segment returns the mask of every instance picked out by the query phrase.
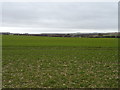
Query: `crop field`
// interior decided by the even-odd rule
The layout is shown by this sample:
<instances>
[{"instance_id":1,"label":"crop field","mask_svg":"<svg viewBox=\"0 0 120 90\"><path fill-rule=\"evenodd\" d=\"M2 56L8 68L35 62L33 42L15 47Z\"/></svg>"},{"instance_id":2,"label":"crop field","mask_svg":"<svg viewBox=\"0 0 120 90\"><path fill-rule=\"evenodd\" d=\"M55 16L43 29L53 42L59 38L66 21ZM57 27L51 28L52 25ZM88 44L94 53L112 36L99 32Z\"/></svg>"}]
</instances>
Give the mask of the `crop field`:
<instances>
[{"instance_id":1,"label":"crop field","mask_svg":"<svg viewBox=\"0 0 120 90\"><path fill-rule=\"evenodd\" d=\"M116 38L76 38L70 37L72 38L64 37L51 37L29 36L23 36L7 35L3 35L2 38L2 71L2 78L3 88L118 88L118 39Z\"/></svg>"}]
</instances>

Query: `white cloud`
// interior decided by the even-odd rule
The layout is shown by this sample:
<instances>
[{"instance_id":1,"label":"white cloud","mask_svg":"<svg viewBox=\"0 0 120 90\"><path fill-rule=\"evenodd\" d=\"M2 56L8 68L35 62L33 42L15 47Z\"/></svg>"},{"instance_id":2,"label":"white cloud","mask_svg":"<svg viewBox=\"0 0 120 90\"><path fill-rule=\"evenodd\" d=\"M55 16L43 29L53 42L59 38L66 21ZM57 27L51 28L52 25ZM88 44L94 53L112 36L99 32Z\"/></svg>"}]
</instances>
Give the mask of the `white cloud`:
<instances>
[{"instance_id":1,"label":"white cloud","mask_svg":"<svg viewBox=\"0 0 120 90\"><path fill-rule=\"evenodd\" d=\"M2 30L2 32L6 32L17 33L36 33L34 34L41 33L74 33L79 32L84 33L88 33L99 32L97 33L106 32L117 32L117 30L112 30L114 29L109 30L111 29L107 30L105 29L101 31L102 30L97 29L99 30L91 29L74 29L68 28L70 29L61 28L63 29L55 28L27 28L23 27L25 28L21 27L0 27L0 30Z\"/></svg>"}]
</instances>

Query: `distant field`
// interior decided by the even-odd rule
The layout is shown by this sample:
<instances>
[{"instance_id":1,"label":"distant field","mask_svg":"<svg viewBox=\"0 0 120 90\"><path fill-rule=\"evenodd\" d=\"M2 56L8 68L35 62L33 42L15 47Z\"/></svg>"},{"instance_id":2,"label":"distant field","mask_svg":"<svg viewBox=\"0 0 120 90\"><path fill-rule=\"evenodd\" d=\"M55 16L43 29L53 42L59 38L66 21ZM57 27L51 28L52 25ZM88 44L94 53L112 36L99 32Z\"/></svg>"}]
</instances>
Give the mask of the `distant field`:
<instances>
[{"instance_id":1,"label":"distant field","mask_svg":"<svg viewBox=\"0 0 120 90\"><path fill-rule=\"evenodd\" d=\"M3 68L3 87L6 88L38 88L50 87L55 88L84 88L82 87L89 88L117 88L118 86L118 39L116 38L80 38L50 37L28 36L21 36L3 35L3 54L2 66Z\"/></svg>"}]
</instances>

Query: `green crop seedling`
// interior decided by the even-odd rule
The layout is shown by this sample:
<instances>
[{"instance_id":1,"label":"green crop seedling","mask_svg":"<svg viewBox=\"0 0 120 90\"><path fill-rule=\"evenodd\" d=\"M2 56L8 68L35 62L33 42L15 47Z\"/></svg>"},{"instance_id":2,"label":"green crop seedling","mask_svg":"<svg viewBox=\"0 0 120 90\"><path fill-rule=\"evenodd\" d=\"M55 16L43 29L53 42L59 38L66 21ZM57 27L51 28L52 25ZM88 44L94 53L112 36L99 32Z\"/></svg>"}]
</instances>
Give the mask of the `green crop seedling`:
<instances>
[{"instance_id":1,"label":"green crop seedling","mask_svg":"<svg viewBox=\"0 0 120 90\"><path fill-rule=\"evenodd\" d=\"M84 88L82 87L89 88L117 88L118 86L118 39L116 38L79 38L51 37L29 36L23 36L7 35L3 35L3 57L2 61L3 75L3 88L46 88L44 87L51 88Z\"/></svg>"}]
</instances>

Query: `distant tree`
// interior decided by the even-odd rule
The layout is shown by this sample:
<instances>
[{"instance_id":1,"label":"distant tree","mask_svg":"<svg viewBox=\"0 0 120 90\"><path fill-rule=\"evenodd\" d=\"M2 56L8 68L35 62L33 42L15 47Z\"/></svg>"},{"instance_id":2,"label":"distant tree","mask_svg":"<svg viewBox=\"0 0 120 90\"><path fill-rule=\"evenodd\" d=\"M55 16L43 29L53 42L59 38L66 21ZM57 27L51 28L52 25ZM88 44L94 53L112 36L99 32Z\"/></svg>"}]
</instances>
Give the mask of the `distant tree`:
<instances>
[{"instance_id":1,"label":"distant tree","mask_svg":"<svg viewBox=\"0 0 120 90\"><path fill-rule=\"evenodd\" d=\"M103 34L101 33L98 34L99 37L103 37Z\"/></svg>"}]
</instances>

